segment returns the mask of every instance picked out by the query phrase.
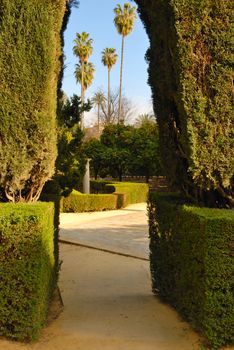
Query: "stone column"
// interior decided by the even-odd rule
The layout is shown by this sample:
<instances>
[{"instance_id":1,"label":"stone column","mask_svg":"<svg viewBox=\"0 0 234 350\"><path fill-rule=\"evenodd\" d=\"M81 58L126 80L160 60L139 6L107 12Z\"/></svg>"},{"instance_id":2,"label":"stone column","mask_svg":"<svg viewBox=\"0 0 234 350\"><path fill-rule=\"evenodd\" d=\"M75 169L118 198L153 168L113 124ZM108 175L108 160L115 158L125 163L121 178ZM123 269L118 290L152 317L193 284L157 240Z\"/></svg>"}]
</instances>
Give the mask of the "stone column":
<instances>
[{"instance_id":1,"label":"stone column","mask_svg":"<svg viewBox=\"0 0 234 350\"><path fill-rule=\"evenodd\" d=\"M89 162L90 164L90 159L88 159L86 164L86 168L85 173L83 179L83 193L86 194L90 194L90 169Z\"/></svg>"}]
</instances>

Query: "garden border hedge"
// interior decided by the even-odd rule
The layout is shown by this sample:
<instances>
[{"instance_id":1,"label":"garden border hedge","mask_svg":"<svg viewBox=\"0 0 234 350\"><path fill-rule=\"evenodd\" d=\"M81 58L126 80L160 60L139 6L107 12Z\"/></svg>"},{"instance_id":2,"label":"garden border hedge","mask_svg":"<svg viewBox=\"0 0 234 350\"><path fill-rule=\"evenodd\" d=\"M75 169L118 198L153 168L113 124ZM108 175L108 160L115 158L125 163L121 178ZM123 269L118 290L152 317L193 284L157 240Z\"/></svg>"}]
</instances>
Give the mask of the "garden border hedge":
<instances>
[{"instance_id":1,"label":"garden border hedge","mask_svg":"<svg viewBox=\"0 0 234 350\"><path fill-rule=\"evenodd\" d=\"M62 198L62 207L63 212L88 212L95 211L112 210L116 209L117 205L117 198L111 194L84 194L79 192L75 190L73 190L71 194L69 196L65 197Z\"/></svg>"},{"instance_id":2,"label":"garden border hedge","mask_svg":"<svg viewBox=\"0 0 234 350\"><path fill-rule=\"evenodd\" d=\"M120 207L123 207L129 204L137 203L146 202L148 198L149 187L148 184L144 183L122 182L96 180L92 180L90 183L91 187L91 191L95 193L106 193L119 194L122 198L122 204L121 202L121 198L120 201ZM123 194L125 194L125 198L124 196Z\"/></svg>"},{"instance_id":3,"label":"garden border hedge","mask_svg":"<svg viewBox=\"0 0 234 350\"><path fill-rule=\"evenodd\" d=\"M92 194L84 194L74 190L72 192L69 196L61 198L60 202L60 206L63 212L83 212L98 211L119 209L125 207L129 204L138 203L147 201L148 193L148 185L140 183L133 183L105 181L98 181L94 180L96 181L91 181L91 188Z\"/></svg>"},{"instance_id":4,"label":"garden border hedge","mask_svg":"<svg viewBox=\"0 0 234 350\"><path fill-rule=\"evenodd\" d=\"M38 203L32 204L19 204L1 203L0 206L0 319L0 335L9 337L18 340L31 340L37 338L40 330L45 323L49 305L57 281L58 271L58 227L53 226L59 221L56 217L53 203Z\"/></svg>"},{"instance_id":5,"label":"garden border hedge","mask_svg":"<svg viewBox=\"0 0 234 350\"><path fill-rule=\"evenodd\" d=\"M200 330L206 337L214 349L234 342L234 312L233 308L234 302L232 291L234 283L233 279L234 271L231 252L234 244L233 236L234 228L234 210L201 208L188 205L176 195L151 193L148 206L149 214L150 249L150 260L153 291L174 306L186 320L190 321L196 329Z\"/></svg>"}]
</instances>

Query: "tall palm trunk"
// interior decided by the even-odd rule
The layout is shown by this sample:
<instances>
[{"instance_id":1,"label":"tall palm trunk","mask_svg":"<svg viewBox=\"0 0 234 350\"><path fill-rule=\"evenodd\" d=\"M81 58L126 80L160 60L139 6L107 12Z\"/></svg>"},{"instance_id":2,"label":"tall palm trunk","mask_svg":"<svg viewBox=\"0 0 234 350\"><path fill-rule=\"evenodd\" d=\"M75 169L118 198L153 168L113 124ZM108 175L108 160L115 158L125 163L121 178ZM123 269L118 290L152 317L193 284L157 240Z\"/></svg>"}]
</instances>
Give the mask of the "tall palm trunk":
<instances>
[{"instance_id":1,"label":"tall palm trunk","mask_svg":"<svg viewBox=\"0 0 234 350\"><path fill-rule=\"evenodd\" d=\"M110 113L110 69L108 69L108 115L109 123L111 118Z\"/></svg>"},{"instance_id":2,"label":"tall palm trunk","mask_svg":"<svg viewBox=\"0 0 234 350\"><path fill-rule=\"evenodd\" d=\"M118 123L123 123L122 112L122 79L123 67L124 51L124 35L122 35L122 44L121 55L121 59L120 76L120 81L119 98L119 108L118 119Z\"/></svg>"},{"instance_id":3,"label":"tall palm trunk","mask_svg":"<svg viewBox=\"0 0 234 350\"><path fill-rule=\"evenodd\" d=\"M100 103L98 103L98 134L99 136L100 128Z\"/></svg>"},{"instance_id":4,"label":"tall palm trunk","mask_svg":"<svg viewBox=\"0 0 234 350\"><path fill-rule=\"evenodd\" d=\"M81 130L83 130L84 126L84 113L83 109L84 105L84 62L82 62L81 65L81 109L82 107L81 118L80 124L81 126Z\"/></svg>"}]
</instances>

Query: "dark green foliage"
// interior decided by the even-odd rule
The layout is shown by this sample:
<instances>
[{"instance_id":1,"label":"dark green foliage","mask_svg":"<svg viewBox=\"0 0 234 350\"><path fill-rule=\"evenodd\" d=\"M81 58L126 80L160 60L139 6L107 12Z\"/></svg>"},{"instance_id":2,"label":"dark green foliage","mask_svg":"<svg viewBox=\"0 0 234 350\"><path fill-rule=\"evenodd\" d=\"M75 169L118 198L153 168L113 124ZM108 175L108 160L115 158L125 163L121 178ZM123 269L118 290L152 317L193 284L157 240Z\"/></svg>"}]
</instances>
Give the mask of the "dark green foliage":
<instances>
[{"instance_id":1,"label":"dark green foliage","mask_svg":"<svg viewBox=\"0 0 234 350\"><path fill-rule=\"evenodd\" d=\"M91 170L92 168L96 179L98 174L102 177L109 175L122 181L122 175L136 175L145 176L148 182L150 176L155 175L162 174L159 153L159 140L157 127L155 123L150 124L145 124L138 128L134 128L133 126L125 126L121 124L108 126L104 129L100 140L91 140L84 145L85 150L88 157L91 158Z\"/></svg>"},{"instance_id":2,"label":"dark green foliage","mask_svg":"<svg viewBox=\"0 0 234 350\"><path fill-rule=\"evenodd\" d=\"M110 193L110 189L108 192L108 187L105 185L114 183L114 181L97 180L91 180L90 182L90 186L91 192L95 194L100 193Z\"/></svg>"},{"instance_id":3,"label":"dark green foliage","mask_svg":"<svg viewBox=\"0 0 234 350\"><path fill-rule=\"evenodd\" d=\"M144 122L140 127L133 129L132 143L130 149L130 155L131 153L129 168L129 173L132 175L145 176L147 183L150 177L154 175L162 175L163 173L160 156L159 145L159 137L158 128L156 123Z\"/></svg>"},{"instance_id":4,"label":"dark green foliage","mask_svg":"<svg viewBox=\"0 0 234 350\"><path fill-rule=\"evenodd\" d=\"M23 200L30 201L37 200L45 181L53 174L56 155L56 101L57 83L60 67L59 59L61 55L60 31L65 10L65 0L36 0L20 0L16 2L9 0L1 0L0 11L0 50L1 54L0 61L0 70L1 74L0 85L0 161L1 165L0 186L7 198L12 201L19 201Z\"/></svg>"},{"instance_id":5,"label":"dark green foliage","mask_svg":"<svg viewBox=\"0 0 234 350\"><path fill-rule=\"evenodd\" d=\"M95 139L90 139L89 141L85 142L84 147L85 153L88 158L91 159L91 164L90 162L91 168L91 174L92 172L94 177L96 180L99 174L100 176L105 172L107 176L108 172L108 168L106 162L105 153L105 149L103 145L99 140Z\"/></svg>"},{"instance_id":6,"label":"dark green foliage","mask_svg":"<svg viewBox=\"0 0 234 350\"><path fill-rule=\"evenodd\" d=\"M131 136L133 127L129 126L125 126L121 124L115 125L110 125L105 128L102 133L100 141L104 148L104 159L105 163L108 167L110 175L115 178L118 177L119 181L122 181L122 176L127 173L129 163L130 153Z\"/></svg>"},{"instance_id":7,"label":"dark green foliage","mask_svg":"<svg viewBox=\"0 0 234 350\"><path fill-rule=\"evenodd\" d=\"M85 161L84 154L82 150L82 145L83 133L79 127L75 126L69 129L65 127L59 129L58 152L58 156L56 160L56 170L55 174L53 178L58 184L62 192L66 191L70 191L74 188L79 188L82 181L82 177L84 173Z\"/></svg>"},{"instance_id":8,"label":"dark green foliage","mask_svg":"<svg viewBox=\"0 0 234 350\"><path fill-rule=\"evenodd\" d=\"M59 126L62 127L66 126L67 128L71 128L78 125L79 124L81 119L81 115L83 111L90 111L91 107L91 103L88 99L87 104L86 102L82 108L81 101L81 100L79 96L75 94L70 98L67 98L64 94L59 101L59 105L58 116Z\"/></svg>"},{"instance_id":9,"label":"dark green foliage","mask_svg":"<svg viewBox=\"0 0 234 350\"><path fill-rule=\"evenodd\" d=\"M58 129L58 155L56 161L56 167L55 174L53 178L53 183L55 186L60 188L59 193L66 194L71 192L73 188L80 188L84 172L86 160L83 148L83 140L84 134L81 130L79 124L82 111L89 111L91 107L90 102L84 104L83 109L81 106L81 102L80 97L74 94L70 99L64 96L59 100L58 117L59 126ZM48 186L47 184L45 191L49 190Z\"/></svg>"},{"instance_id":10,"label":"dark green foliage","mask_svg":"<svg viewBox=\"0 0 234 350\"><path fill-rule=\"evenodd\" d=\"M144 24L150 40L150 48L146 55L149 62L149 83L152 89L155 111L159 125L162 154L167 176L172 184L178 188L187 196L196 201L201 201L207 206L229 207L233 205L234 201L233 197L234 149L233 124L234 120L233 105L233 27L234 9L233 2L229 0L200 0L196 1L172 0L135 0L139 7L139 12Z\"/></svg>"},{"instance_id":11,"label":"dark green foliage","mask_svg":"<svg viewBox=\"0 0 234 350\"><path fill-rule=\"evenodd\" d=\"M38 203L34 204L0 204L0 315L0 334L15 339L35 339L45 322L49 303L56 282L58 269L58 242L57 233L58 215L55 215L53 203ZM56 223L56 232L54 232L54 224Z\"/></svg>"},{"instance_id":12,"label":"dark green foliage","mask_svg":"<svg viewBox=\"0 0 234 350\"><path fill-rule=\"evenodd\" d=\"M63 212L88 212L95 211L112 210L117 208L117 197L112 195L113 194L83 194L77 191L73 190L71 194L67 197L63 198Z\"/></svg>"},{"instance_id":13,"label":"dark green foliage","mask_svg":"<svg viewBox=\"0 0 234 350\"><path fill-rule=\"evenodd\" d=\"M234 275L232 256L234 245L233 235L234 229L234 210L200 208L186 205L185 201L174 195L151 193L149 203L150 247L151 252L150 256L153 288L161 297L175 306L177 310L199 330L205 335L214 349L226 344L232 344L234 340L234 301L233 297Z\"/></svg>"}]
</instances>

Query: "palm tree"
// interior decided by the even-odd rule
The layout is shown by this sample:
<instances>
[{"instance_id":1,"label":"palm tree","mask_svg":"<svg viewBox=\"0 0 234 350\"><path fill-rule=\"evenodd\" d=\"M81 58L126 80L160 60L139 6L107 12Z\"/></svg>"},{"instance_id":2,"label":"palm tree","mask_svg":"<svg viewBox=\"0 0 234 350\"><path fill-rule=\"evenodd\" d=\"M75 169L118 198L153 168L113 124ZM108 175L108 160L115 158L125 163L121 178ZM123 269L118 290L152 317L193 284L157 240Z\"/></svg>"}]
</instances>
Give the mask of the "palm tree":
<instances>
[{"instance_id":1,"label":"palm tree","mask_svg":"<svg viewBox=\"0 0 234 350\"><path fill-rule=\"evenodd\" d=\"M75 75L77 82L79 82L80 83L82 87L82 91L83 101L81 99L81 109L82 107L81 116L81 128L82 130L84 126L83 109L84 103L85 93L87 89L92 83L94 77L95 69L93 63L89 62L85 62L83 65L79 64L76 64Z\"/></svg>"},{"instance_id":2,"label":"palm tree","mask_svg":"<svg viewBox=\"0 0 234 350\"><path fill-rule=\"evenodd\" d=\"M76 64L75 75L77 82L81 83L81 82L83 78L83 84L84 96L87 89L92 83L94 77L95 69L93 63L89 62L85 62L82 69L82 67L80 64Z\"/></svg>"},{"instance_id":3,"label":"palm tree","mask_svg":"<svg viewBox=\"0 0 234 350\"><path fill-rule=\"evenodd\" d=\"M138 115L138 116L135 121L135 125L138 127L141 127L145 125L151 126L149 125L155 125L156 123L156 117L152 114L144 113L146 114L142 114Z\"/></svg>"},{"instance_id":4,"label":"palm tree","mask_svg":"<svg viewBox=\"0 0 234 350\"><path fill-rule=\"evenodd\" d=\"M115 49L113 48L105 48L102 52L102 64L103 62L104 66L107 66L108 70L108 116L110 119L110 72L112 68L115 64L117 60L118 56Z\"/></svg>"},{"instance_id":5,"label":"palm tree","mask_svg":"<svg viewBox=\"0 0 234 350\"><path fill-rule=\"evenodd\" d=\"M83 108L84 102L84 94L85 90L84 85L84 71L85 67L84 67L93 51L92 45L93 41L93 40L89 38L89 34L85 32L80 33L76 33L76 39L74 40L75 46L74 44L73 51L74 55L78 57L79 59L80 64L81 76L80 80L76 79L80 82L81 86L81 105ZM82 111L81 118L81 127L83 130L83 113Z\"/></svg>"},{"instance_id":6,"label":"palm tree","mask_svg":"<svg viewBox=\"0 0 234 350\"><path fill-rule=\"evenodd\" d=\"M93 97L91 101L94 105L95 106L97 106L98 110L98 132L99 134L100 124L100 107L106 102L106 98L104 93L100 90L96 92Z\"/></svg>"},{"instance_id":7,"label":"palm tree","mask_svg":"<svg viewBox=\"0 0 234 350\"><path fill-rule=\"evenodd\" d=\"M135 13L136 8L132 7L130 3L125 3L123 8L118 4L114 9L115 16L114 21L116 27L118 32L122 37L121 59L120 77L120 81L119 102L119 107L118 122L120 122L121 115L122 101L122 75L123 69L124 47L124 40L126 36L130 34L133 29L134 25L134 22L136 18L136 11Z\"/></svg>"}]
</instances>

